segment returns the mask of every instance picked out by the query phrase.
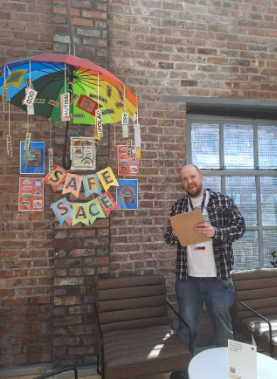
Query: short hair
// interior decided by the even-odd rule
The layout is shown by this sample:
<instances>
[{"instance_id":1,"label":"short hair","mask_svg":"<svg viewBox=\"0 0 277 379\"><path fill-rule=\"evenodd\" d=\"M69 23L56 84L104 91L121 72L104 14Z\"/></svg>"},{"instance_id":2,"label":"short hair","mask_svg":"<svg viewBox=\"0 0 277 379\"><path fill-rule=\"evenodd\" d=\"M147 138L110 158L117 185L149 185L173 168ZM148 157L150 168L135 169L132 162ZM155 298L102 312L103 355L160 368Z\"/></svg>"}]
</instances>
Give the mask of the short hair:
<instances>
[{"instance_id":1,"label":"short hair","mask_svg":"<svg viewBox=\"0 0 277 379\"><path fill-rule=\"evenodd\" d=\"M188 165L194 166L197 171L200 175L202 175L201 171L199 169L196 165L192 164L187 164L182 167L182 168L186 167Z\"/></svg>"}]
</instances>

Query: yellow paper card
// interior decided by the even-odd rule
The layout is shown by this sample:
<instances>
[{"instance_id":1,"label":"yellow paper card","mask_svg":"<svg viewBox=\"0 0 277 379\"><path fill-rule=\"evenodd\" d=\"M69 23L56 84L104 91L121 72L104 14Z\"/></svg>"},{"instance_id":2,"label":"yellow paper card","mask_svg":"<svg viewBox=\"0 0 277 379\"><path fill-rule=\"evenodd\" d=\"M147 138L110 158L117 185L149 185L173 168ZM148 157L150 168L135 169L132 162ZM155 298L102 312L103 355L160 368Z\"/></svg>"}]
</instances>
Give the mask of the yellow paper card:
<instances>
[{"instance_id":1,"label":"yellow paper card","mask_svg":"<svg viewBox=\"0 0 277 379\"><path fill-rule=\"evenodd\" d=\"M101 183L105 191L106 192L111 185L117 186L119 185L111 168L109 167L107 168L102 170L98 172L97 173Z\"/></svg>"}]
</instances>

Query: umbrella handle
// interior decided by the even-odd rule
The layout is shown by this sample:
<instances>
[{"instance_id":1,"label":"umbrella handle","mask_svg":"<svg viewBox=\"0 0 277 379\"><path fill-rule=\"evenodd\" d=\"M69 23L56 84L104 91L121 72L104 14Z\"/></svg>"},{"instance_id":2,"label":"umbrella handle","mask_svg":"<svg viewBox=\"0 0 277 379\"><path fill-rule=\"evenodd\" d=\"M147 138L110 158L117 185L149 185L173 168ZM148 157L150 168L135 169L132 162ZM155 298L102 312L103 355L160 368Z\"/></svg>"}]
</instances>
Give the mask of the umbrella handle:
<instances>
[{"instance_id":1,"label":"umbrella handle","mask_svg":"<svg viewBox=\"0 0 277 379\"><path fill-rule=\"evenodd\" d=\"M64 169L69 170L71 167L72 161L70 158L68 164L67 163L67 157L66 153L67 147L67 137L69 125L69 123L67 120L66 125L66 129L65 140L63 149L62 164L64 168Z\"/></svg>"}]
</instances>

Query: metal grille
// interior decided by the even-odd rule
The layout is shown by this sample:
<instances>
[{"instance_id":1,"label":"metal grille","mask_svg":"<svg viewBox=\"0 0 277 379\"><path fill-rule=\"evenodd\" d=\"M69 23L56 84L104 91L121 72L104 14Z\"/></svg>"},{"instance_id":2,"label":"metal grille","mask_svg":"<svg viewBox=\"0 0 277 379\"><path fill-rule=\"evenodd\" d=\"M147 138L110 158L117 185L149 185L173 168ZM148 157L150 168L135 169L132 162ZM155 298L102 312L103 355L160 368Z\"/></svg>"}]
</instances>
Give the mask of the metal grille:
<instances>
[{"instance_id":1,"label":"metal grille","mask_svg":"<svg viewBox=\"0 0 277 379\"><path fill-rule=\"evenodd\" d=\"M254 168L254 157L253 150L254 152L253 139L253 126L249 125L232 125L224 124L224 164L227 169L244 168Z\"/></svg>"},{"instance_id":2,"label":"metal grille","mask_svg":"<svg viewBox=\"0 0 277 379\"><path fill-rule=\"evenodd\" d=\"M277 177L260 177L261 189L261 203L262 217L262 221L263 225L277 225Z\"/></svg>"},{"instance_id":3,"label":"metal grille","mask_svg":"<svg viewBox=\"0 0 277 379\"><path fill-rule=\"evenodd\" d=\"M204 169L206 168L211 169L220 167L219 154L219 125L215 124L195 124L197 123L191 125L191 132L192 154L192 162L200 169Z\"/></svg>"},{"instance_id":4,"label":"metal grille","mask_svg":"<svg viewBox=\"0 0 277 379\"><path fill-rule=\"evenodd\" d=\"M258 126L258 139L259 169L276 169L277 165L277 126Z\"/></svg>"},{"instance_id":5,"label":"metal grille","mask_svg":"<svg viewBox=\"0 0 277 379\"><path fill-rule=\"evenodd\" d=\"M277 231L275 230L266 230L264 231L263 232L263 244L264 262L264 266L267 267L273 267L270 262L273 258L271 254L271 252L275 251L277 248Z\"/></svg>"},{"instance_id":6,"label":"metal grille","mask_svg":"<svg viewBox=\"0 0 277 379\"><path fill-rule=\"evenodd\" d=\"M203 184L203 188L207 188L212 189L212 190L217 192L221 192L221 178L218 176L205 176L205 173L204 175Z\"/></svg>"},{"instance_id":7,"label":"metal grille","mask_svg":"<svg viewBox=\"0 0 277 379\"><path fill-rule=\"evenodd\" d=\"M259 248L258 231L246 231L244 235L241 239L237 241L233 244L234 258L234 262L233 271L238 271L249 270L259 268L260 263L259 260Z\"/></svg>"},{"instance_id":8,"label":"metal grille","mask_svg":"<svg viewBox=\"0 0 277 379\"><path fill-rule=\"evenodd\" d=\"M227 195L233 199L235 203L238 207L241 213L245 219L246 226L252 226L257 225L257 211L256 194L256 190L255 177L234 176L232 177L226 177L226 191Z\"/></svg>"}]
</instances>

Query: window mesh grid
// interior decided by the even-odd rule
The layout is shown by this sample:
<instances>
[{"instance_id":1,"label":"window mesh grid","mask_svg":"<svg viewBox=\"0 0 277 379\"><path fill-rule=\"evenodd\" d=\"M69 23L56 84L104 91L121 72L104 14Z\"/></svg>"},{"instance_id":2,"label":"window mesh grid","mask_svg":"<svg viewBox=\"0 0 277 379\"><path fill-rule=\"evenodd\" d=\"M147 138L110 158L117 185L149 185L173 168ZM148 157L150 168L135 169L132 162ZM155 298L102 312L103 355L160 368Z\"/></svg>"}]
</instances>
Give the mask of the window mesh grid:
<instances>
[{"instance_id":1,"label":"window mesh grid","mask_svg":"<svg viewBox=\"0 0 277 379\"><path fill-rule=\"evenodd\" d=\"M200 169L215 169L220 167L219 152L219 124L199 124L193 123L191 126L192 155L192 163L196 165Z\"/></svg>"},{"instance_id":2,"label":"window mesh grid","mask_svg":"<svg viewBox=\"0 0 277 379\"><path fill-rule=\"evenodd\" d=\"M268 226L268 225L277 226L277 177L260 177L261 194L261 198L262 220L262 224Z\"/></svg>"},{"instance_id":3,"label":"window mesh grid","mask_svg":"<svg viewBox=\"0 0 277 379\"><path fill-rule=\"evenodd\" d=\"M234 262L233 271L238 271L249 270L259 268L259 250L258 231L246 231L241 239L240 239L234 243L233 242Z\"/></svg>"},{"instance_id":4,"label":"window mesh grid","mask_svg":"<svg viewBox=\"0 0 277 379\"><path fill-rule=\"evenodd\" d=\"M263 239L264 245L263 243L264 262L264 266L273 268L273 267L270 262L273 258L271 254L273 251L277 250L277 231L275 230L267 230L263 231Z\"/></svg>"},{"instance_id":5,"label":"window mesh grid","mask_svg":"<svg viewBox=\"0 0 277 379\"><path fill-rule=\"evenodd\" d=\"M228 196L232 198L239 209L241 213L245 219L246 226L253 226L257 225L257 212L256 195L256 191L255 176L227 176L226 179L226 192Z\"/></svg>"},{"instance_id":6,"label":"window mesh grid","mask_svg":"<svg viewBox=\"0 0 277 379\"><path fill-rule=\"evenodd\" d=\"M207 188L217 192L221 192L221 178L218 176L205 176L205 172L204 175L204 177L202 185L203 185L203 188L207 189Z\"/></svg>"},{"instance_id":7,"label":"window mesh grid","mask_svg":"<svg viewBox=\"0 0 277 379\"><path fill-rule=\"evenodd\" d=\"M232 125L224 124L224 164L227 169L239 169L254 168L254 160L253 133L253 126L247 125Z\"/></svg>"},{"instance_id":8,"label":"window mesh grid","mask_svg":"<svg viewBox=\"0 0 277 379\"><path fill-rule=\"evenodd\" d=\"M260 169L277 169L277 126L258 126L258 149L259 158L258 159Z\"/></svg>"}]
</instances>

